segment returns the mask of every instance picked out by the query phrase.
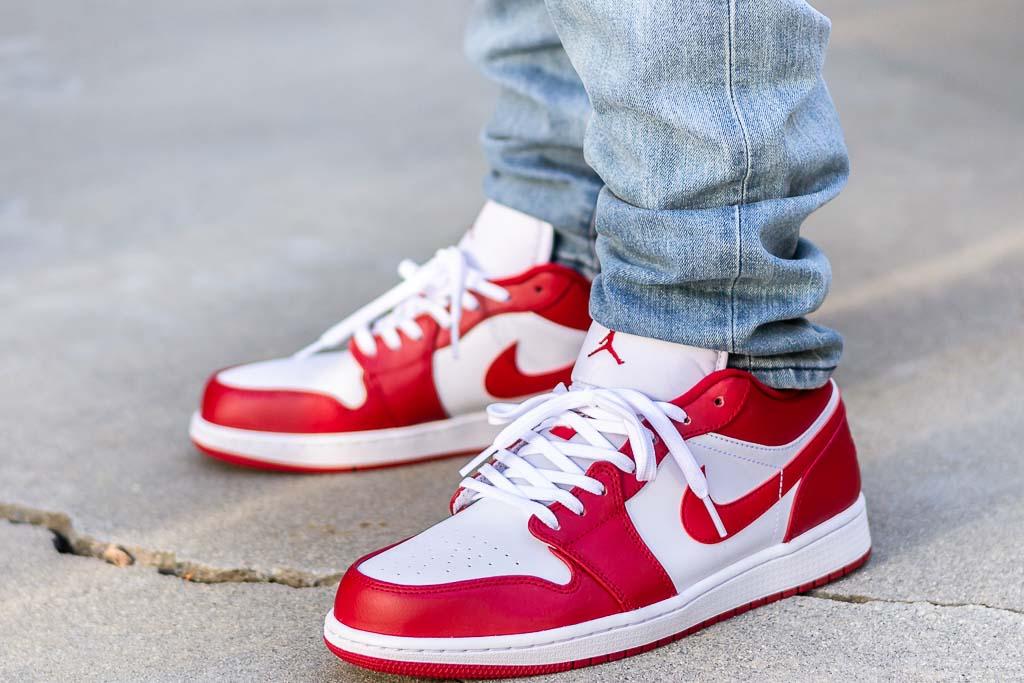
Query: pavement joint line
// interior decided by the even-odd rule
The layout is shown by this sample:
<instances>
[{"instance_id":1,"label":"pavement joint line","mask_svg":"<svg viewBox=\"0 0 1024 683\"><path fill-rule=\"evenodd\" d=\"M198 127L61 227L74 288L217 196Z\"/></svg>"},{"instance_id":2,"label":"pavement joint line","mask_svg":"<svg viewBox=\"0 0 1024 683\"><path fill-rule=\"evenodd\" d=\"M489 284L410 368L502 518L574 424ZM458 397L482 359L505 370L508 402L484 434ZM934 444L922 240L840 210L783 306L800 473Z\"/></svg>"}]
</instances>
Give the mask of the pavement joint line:
<instances>
[{"instance_id":1,"label":"pavement joint line","mask_svg":"<svg viewBox=\"0 0 1024 683\"><path fill-rule=\"evenodd\" d=\"M879 598L856 594L846 594L816 589L802 595L806 597L855 604L881 603L909 605L928 605L943 608L976 607L1020 615L1024 615L1024 609L996 606L980 603L958 602L948 602L923 599L916 600L892 598Z\"/></svg>"},{"instance_id":2,"label":"pavement joint line","mask_svg":"<svg viewBox=\"0 0 1024 683\"><path fill-rule=\"evenodd\" d=\"M15 524L27 524L47 528L54 536L53 546L57 552L101 560L119 567L134 565L155 568L159 574L170 576L197 583L275 583L294 588L311 588L337 584L342 573L320 574L289 568L278 568L268 572L250 568L219 568L191 561L179 561L172 551L153 551L133 546L125 546L99 540L76 531L70 517L65 513L48 511L16 504L0 503L0 518ZM926 599L916 600L873 597L860 594L847 594L816 589L803 594L803 597L853 604L879 603L909 605L921 604L944 608L975 607L1020 615L1024 615L1024 609L965 602L946 602Z\"/></svg>"},{"instance_id":3,"label":"pavement joint line","mask_svg":"<svg viewBox=\"0 0 1024 683\"><path fill-rule=\"evenodd\" d=\"M155 568L159 574L176 577L186 581L211 584L220 583L273 583L295 588L313 588L336 584L341 579L341 573L321 574L290 568L277 568L267 571L247 567L233 568L219 568L192 561L178 560L174 552L153 550L103 541L77 531L68 515L61 512L48 511L16 504L0 503L0 518L15 524L27 524L46 528L54 535L53 544L56 552L101 560L121 568L133 565Z\"/></svg>"}]
</instances>

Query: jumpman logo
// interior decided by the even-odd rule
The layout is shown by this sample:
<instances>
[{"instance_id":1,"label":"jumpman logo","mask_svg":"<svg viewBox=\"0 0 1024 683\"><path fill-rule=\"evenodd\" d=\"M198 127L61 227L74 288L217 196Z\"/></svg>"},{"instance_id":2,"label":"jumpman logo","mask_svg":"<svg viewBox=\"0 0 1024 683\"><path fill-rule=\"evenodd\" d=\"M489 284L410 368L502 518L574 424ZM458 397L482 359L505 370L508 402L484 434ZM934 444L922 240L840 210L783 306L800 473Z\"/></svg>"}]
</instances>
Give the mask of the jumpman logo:
<instances>
[{"instance_id":1,"label":"jumpman logo","mask_svg":"<svg viewBox=\"0 0 1024 683\"><path fill-rule=\"evenodd\" d=\"M611 354L618 365L622 365L625 361L620 358L613 346L615 331L609 331L607 335L600 341L598 347L593 350L587 357L590 357L602 351L606 351Z\"/></svg>"}]
</instances>

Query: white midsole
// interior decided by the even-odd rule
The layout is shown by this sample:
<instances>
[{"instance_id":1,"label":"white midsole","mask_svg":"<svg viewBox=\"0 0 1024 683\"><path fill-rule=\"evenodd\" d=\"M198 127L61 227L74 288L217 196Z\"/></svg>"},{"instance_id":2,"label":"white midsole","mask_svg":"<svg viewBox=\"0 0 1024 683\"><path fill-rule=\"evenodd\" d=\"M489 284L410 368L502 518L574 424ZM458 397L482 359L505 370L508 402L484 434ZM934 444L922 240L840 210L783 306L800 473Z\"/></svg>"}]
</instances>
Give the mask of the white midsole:
<instances>
[{"instance_id":1,"label":"white midsole","mask_svg":"<svg viewBox=\"0 0 1024 683\"><path fill-rule=\"evenodd\" d=\"M710 618L755 601L811 582L854 563L869 551L871 543L864 498L862 494L850 508L787 543L780 543L726 567L696 584L681 594L639 609L560 628L528 633L496 636L448 638L418 638L383 635L350 628L339 622L331 610L325 618L324 638L335 647L351 653L393 661L472 665L539 665L581 660L635 648L675 635Z\"/></svg>"},{"instance_id":2,"label":"white midsole","mask_svg":"<svg viewBox=\"0 0 1024 683\"><path fill-rule=\"evenodd\" d=\"M498 429L488 423L485 411L404 427L344 433L300 434L256 431L226 427L209 422L196 413L191 417L190 437L202 447L267 463L313 468L336 468L377 466L482 449L492 441Z\"/></svg>"}]
</instances>

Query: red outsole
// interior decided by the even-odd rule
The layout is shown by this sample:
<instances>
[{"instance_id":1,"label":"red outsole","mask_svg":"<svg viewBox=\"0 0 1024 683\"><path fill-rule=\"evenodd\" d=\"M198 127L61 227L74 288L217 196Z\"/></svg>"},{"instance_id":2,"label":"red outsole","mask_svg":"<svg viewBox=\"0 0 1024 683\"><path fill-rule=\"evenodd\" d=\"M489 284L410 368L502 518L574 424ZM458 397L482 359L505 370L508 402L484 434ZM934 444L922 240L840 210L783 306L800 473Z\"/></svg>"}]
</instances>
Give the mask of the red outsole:
<instances>
[{"instance_id":1,"label":"red outsole","mask_svg":"<svg viewBox=\"0 0 1024 683\"><path fill-rule=\"evenodd\" d=\"M552 664L515 666L495 665L467 665L405 662L370 657L345 651L324 640L328 648L342 660L361 667L383 673L434 678L467 678L486 679L547 674L586 667L618 660L643 653L678 640L712 625L755 608L817 588L846 575L863 565L870 558L870 549L863 556L852 563L823 577L796 587L759 599L710 618L679 633L642 646L596 657Z\"/></svg>"},{"instance_id":2,"label":"red outsole","mask_svg":"<svg viewBox=\"0 0 1024 683\"><path fill-rule=\"evenodd\" d=\"M382 469L475 454L484 448L435 455L374 465L340 467L334 468L323 468L296 466L262 461L249 458L239 455L210 448L192 440L195 447L204 454L214 459L234 465L258 470L291 473L320 474Z\"/></svg>"}]
</instances>

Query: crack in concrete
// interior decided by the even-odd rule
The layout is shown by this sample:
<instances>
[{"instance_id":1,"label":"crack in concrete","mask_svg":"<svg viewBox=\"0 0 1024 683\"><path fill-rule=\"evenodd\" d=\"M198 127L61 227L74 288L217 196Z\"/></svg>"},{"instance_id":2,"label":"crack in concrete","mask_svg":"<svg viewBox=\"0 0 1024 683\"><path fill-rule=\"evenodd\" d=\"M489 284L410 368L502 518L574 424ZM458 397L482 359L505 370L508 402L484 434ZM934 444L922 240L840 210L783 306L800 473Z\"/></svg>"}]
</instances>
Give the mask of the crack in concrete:
<instances>
[{"instance_id":1,"label":"crack in concrete","mask_svg":"<svg viewBox=\"0 0 1024 683\"><path fill-rule=\"evenodd\" d=\"M64 513L48 511L12 504L0 503L0 519L5 519L12 523L24 523L47 528L54 536L54 547L58 552L99 559L119 567L125 567L135 564L156 569L158 573L198 583L275 583L295 588L319 587L338 583L342 573L320 575L302 570L281 568L265 571L249 568L219 568L191 561L179 561L173 552L148 550L134 546L124 546L99 540L76 531L68 515ZM937 607L977 607L1020 615L1024 615L1024 609L994 606L981 603L946 602L931 600L909 600L873 597L859 594L846 594L816 589L802 594L806 597L854 604L881 603L911 605L925 604Z\"/></svg>"},{"instance_id":2,"label":"crack in concrete","mask_svg":"<svg viewBox=\"0 0 1024 683\"><path fill-rule=\"evenodd\" d=\"M58 552L102 560L119 567L134 565L155 568L158 573L197 583L274 583L296 588L309 588L335 584L341 579L341 573L321 574L290 568L277 568L267 571L247 567L231 568L219 568L188 560L178 560L174 552L147 549L135 546L126 546L103 541L77 531L66 513L48 511L15 504L0 503L0 519L5 519L12 523L21 523L44 527L54 535L53 544Z\"/></svg>"},{"instance_id":3,"label":"crack in concrete","mask_svg":"<svg viewBox=\"0 0 1024 683\"><path fill-rule=\"evenodd\" d=\"M879 603L910 605L925 604L932 606L945 608L966 607L976 607L1011 613L1024 616L1024 609L988 605L983 603L949 602L921 599L915 600L891 598L881 598L855 594L844 594L818 589L802 594L806 597L856 604Z\"/></svg>"}]
</instances>

